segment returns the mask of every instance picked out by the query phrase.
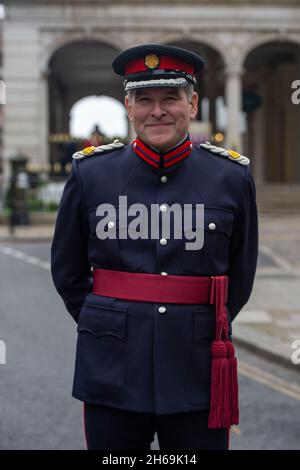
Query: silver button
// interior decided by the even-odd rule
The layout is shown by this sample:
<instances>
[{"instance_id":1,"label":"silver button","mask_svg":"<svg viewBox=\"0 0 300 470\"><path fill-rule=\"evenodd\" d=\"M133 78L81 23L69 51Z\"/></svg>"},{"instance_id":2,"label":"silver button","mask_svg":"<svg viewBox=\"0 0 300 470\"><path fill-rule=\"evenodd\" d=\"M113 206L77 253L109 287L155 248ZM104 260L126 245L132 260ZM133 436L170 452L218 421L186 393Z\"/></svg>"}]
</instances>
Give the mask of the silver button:
<instances>
[{"instance_id":1,"label":"silver button","mask_svg":"<svg viewBox=\"0 0 300 470\"><path fill-rule=\"evenodd\" d=\"M167 240L165 238L161 238L163 239L160 239L160 244L164 246L165 245L167 244Z\"/></svg>"},{"instance_id":2,"label":"silver button","mask_svg":"<svg viewBox=\"0 0 300 470\"><path fill-rule=\"evenodd\" d=\"M161 182L164 183L166 183L168 179L167 176L162 176L161 178Z\"/></svg>"},{"instance_id":3,"label":"silver button","mask_svg":"<svg viewBox=\"0 0 300 470\"><path fill-rule=\"evenodd\" d=\"M215 230L216 228L216 224L214 223L209 223L208 227L210 231L211 230Z\"/></svg>"},{"instance_id":4,"label":"silver button","mask_svg":"<svg viewBox=\"0 0 300 470\"><path fill-rule=\"evenodd\" d=\"M161 204L159 208L161 212L166 212L167 210L167 206L165 204Z\"/></svg>"},{"instance_id":5,"label":"silver button","mask_svg":"<svg viewBox=\"0 0 300 470\"><path fill-rule=\"evenodd\" d=\"M109 221L108 224L108 228L113 228L115 225L116 224L112 221Z\"/></svg>"},{"instance_id":6,"label":"silver button","mask_svg":"<svg viewBox=\"0 0 300 470\"><path fill-rule=\"evenodd\" d=\"M165 276L169 273L166 272L161 272L160 274Z\"/></svg>"},{"instance_id":7,"label":"silver button","mask_svg":"<svg viewBox=\"0 0 300 470\"><path fill-rule=\"evenodd\" d=\"M161 313L165 313L166 311L166 307L162 306L160 306L158 310L160 314Z\"/></svg>"}]
</instances>

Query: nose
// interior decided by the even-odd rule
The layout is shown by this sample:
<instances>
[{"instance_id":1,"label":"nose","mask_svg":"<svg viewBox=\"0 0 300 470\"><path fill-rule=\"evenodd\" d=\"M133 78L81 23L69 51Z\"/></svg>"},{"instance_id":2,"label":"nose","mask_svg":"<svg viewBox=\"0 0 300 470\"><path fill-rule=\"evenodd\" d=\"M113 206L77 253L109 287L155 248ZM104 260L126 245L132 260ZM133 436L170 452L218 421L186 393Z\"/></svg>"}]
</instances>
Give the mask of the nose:
<instances>
[{"instance_id":1,"label":"nose","mask_svg":"<svg viewBox=\"0 0 300 470\"><path fill-rule=\"evenodd\" d=\"M166 115L167 114L165 110L162 107L160 102L159 101L155 101L153 105L153 107L151 111L151 117L155 118L156 119L160 119Z\"/></svg>"}]
</instances>

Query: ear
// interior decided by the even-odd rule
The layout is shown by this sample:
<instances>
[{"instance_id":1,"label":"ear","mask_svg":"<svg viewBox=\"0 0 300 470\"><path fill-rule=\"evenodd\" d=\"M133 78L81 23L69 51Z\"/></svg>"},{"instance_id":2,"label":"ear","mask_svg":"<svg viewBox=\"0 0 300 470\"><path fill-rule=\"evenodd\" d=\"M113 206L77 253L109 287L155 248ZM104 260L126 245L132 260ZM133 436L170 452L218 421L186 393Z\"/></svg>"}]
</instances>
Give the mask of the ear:
<instances>
[{"instance_id":1,"label":"ear","mask_svg":"<svg viewBox=\"0 0 300 470\"><path fill-rule=\"evenodd\" d=\"M194 120L196 118L198 111L198 107L199 97L198 93L194 91L191 98L190 107L190 116L191 120Z\"/></svg>"},{"instance_id":2,"label":"ear","mask_svg":"<svg viewBox=\"0 0 300 470\"><path fill-rule=\"evenodd\" d=\"M126 94L124 101L124 103L129 120L132 121L132 104L129 99L127 95Z\"/></svg>"}]
</instances>

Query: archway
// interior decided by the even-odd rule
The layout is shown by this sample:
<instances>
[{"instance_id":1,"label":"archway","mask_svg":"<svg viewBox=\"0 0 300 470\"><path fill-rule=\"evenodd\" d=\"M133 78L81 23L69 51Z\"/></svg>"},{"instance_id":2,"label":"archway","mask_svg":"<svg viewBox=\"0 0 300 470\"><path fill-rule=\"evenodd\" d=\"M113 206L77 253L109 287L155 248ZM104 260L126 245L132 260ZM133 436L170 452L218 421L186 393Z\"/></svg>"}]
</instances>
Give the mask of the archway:
<instances>
[{"instance_id":1,"label":"archway","mask_svg":"<svg viewBox=\"0 0 300 470\"><path fill-rule=\"evenodd\" d=\"M120 101L123 99L122 80L112 72L111 64L114 57L118 52L115 47L97 40L77 40L69 43L61 47L54 52L49 60L48 69L49 105L49 138L50 146L49 151L52 174L65 175L64 160L69 161L71 151L81 148L87 137L75 139L69 133L70 112L73 105L82 98L92 95L105 95ZM69 143L71 150L65 150Z\"/></svg>"},{"instance_id":2,"label":"archway","mask_svg":"<svg viewBox=\"0 0 300 470\"><path fill-rule=\"evenodd\" d=\"M117 100L111 97L101 95L103 96L88 96L77 101L72 107L70 111L70 126L69 134L76 138L88 138L96 125L104 138L115 138L119 137L124 138L128 136L128 121L126 113L125 106Z\"/></svg>"},{"instance_id":3,"label":"archway","mask_svg":"<svg viewBox=\"0 0 300 470\"><path fill-rule=\"evenodd\" d=\"M243 105L247 118L247 130L244 143L245 153L252 156L256 179L260 183L300 183L300 142L299 138L300 118L300 106L295 105L292 101L292 84L300 75L300 45L285 41L273 41L260 46L251 51L247 56L244 64L245 72L243 80Z\"/></svg>"}]
</instances>

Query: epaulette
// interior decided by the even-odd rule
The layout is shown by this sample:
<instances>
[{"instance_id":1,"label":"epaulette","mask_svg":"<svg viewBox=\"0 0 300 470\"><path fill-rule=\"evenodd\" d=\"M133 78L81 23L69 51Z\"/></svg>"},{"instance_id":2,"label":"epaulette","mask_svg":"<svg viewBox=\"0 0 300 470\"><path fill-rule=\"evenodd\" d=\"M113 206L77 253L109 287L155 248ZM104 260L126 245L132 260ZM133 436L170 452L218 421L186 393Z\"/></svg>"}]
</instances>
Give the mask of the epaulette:
<instances>
[{"instance_id":1,"label":"epaulette","mask_svg":"<svg viewBox=\"0 0 300 470\"><path fill-rule=\"evenodd\" d=\"M124 146L124 143L123 143L116 139L112 143L98 146L97 147L91 146L87 147L80 151L74 153L72 157L73 159L78 160L85 158L87 156L89 156L110 151L120 148Z\"/></svg>"},{"instance_id":2,"label":"epaulette","mask_svg":"<svg viewBox=\"0 0 300 470\"><path fill-rule=\"evenodd\" d=\"M226 150L220 147L215 146L210 143L210 142L206 142L199 145L212 153L226 157L233 161L237 162L243 165L249 165L250 161L248 157L244 156L233 150Z\"/></svg>"}]
</instances>

